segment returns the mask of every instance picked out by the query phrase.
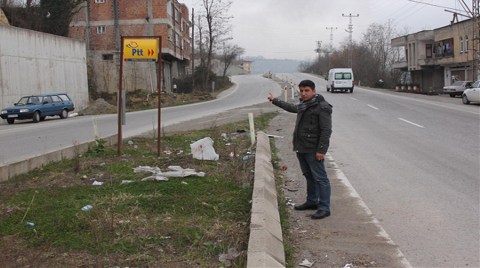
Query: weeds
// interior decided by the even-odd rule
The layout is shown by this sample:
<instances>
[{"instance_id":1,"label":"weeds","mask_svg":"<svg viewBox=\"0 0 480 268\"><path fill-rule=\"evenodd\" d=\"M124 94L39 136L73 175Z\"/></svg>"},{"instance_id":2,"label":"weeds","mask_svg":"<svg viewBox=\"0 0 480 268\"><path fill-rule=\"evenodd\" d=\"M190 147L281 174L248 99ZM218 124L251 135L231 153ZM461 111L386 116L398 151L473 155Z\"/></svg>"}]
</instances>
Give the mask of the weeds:
<instances>
[{"instance_id":1,"label":"weeds","mask_svg":"<svg viewBox=\"0 0 480 268\"><path fill-rule=\"evenodd\" d=\"M246 251L248 243L248 227L254 162L241 160L248 152L250 141L246 134L236 130L249 128L246 120L238 123L219 126L214 125L208 129L190 132L184 132L162 138L163 151L159 159L151 148L156 142L150 138L135 138L126 142L121 160L116 155L116 148L106 145L105 141L98 139L95 147L83 155L73 159L51 164L0 184L0 242L0 264L21 260L17 265L91 266L214 267L221 265L218 260L219 255L234 248L240 252ZM134 173L133 168L141 165L159 166L163 171L170 165L178 165L206 172L206 177L190 177L182 179L172 179L166 182L142 182L143 174ZM202 161L193 159L189 153L191 143L206 136L213 137L215 150L220 156L220 161ZM246 262L246 254L242 254L235 262L233 267L242 267ZM25 221L34 223L36 233L23 225ZM94 208L85 212L80 209L88 203ZM105 182L103 186L92 186L93 180ZM272 115L265 115L256 119L259 123ZM9 244L15 247L14 253L9 252ZM134 181L128 184L121 184L125 180ZM77 257L64 258L65 254ZM77 166L83 167L76 171Z\"/></svg>"}]
</instances>

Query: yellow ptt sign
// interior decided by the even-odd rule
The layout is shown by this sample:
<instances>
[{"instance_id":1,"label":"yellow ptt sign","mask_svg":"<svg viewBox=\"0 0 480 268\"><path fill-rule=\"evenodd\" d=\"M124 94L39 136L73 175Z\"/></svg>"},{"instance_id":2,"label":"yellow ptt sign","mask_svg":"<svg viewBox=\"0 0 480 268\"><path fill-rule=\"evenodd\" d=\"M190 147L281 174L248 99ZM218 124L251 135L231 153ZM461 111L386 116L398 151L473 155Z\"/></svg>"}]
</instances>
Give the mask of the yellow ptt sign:
<instances>
[{"instance_id":1,"label":"yellow ptt sign","mask_svg":"<svg viewBox=\"0 0 480 268\"><path fill-rule=\"evenodd\" d=\"M158 61L159 43L159 39L149 38L125 38L123 44L123 60L126 61Z\"/></svg>"}]
</instances>

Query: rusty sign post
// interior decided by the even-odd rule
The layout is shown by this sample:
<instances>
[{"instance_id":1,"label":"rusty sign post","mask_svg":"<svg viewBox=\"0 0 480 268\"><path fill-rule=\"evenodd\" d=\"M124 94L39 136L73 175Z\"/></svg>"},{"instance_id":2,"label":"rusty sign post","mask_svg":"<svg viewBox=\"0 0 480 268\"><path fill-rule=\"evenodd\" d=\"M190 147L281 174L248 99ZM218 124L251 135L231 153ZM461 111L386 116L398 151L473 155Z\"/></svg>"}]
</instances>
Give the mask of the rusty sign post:
<instances>
[{"instance_id":1,"label":"rusty sign post","mask_svg":"<svg viewBox=\"0 0 480 268\"><path fill-rule=\"evenodd\" d=\"M161 36L122 36L121 41L120 56L121 54L120 65L120 75L118 99L118 131L117 150L117 154L120 158L122 149L122 131L123 103L124 101L122 96L123 66L123 61L152 61L157 62L158 66L157 82L158 96L158 129L157 133L158 137L157 148L157 156L160 156L160 148L161 104L161 83L162 79L161 74L162 69L161 52Z\"/></svg>"}]
</instances>

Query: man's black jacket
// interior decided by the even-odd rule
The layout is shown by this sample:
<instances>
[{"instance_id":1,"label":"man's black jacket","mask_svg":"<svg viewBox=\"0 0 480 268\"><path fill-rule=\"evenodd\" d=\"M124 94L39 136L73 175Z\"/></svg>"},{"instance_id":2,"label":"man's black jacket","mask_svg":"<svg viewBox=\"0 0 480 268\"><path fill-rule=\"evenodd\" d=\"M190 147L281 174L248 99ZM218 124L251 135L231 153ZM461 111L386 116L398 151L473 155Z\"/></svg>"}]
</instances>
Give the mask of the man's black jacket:
<instances>
[{"instance_id":1,"label":"man's black jacket","mask_svg":"<svg viewBox=\"0 0 480 268\"><path fill-rule=\"evenodd\" d=\"M293 135L293 150L299 153L313 153L318 152L324 154L327 152L329 145L329 141L332 131L332 122L331 118L332 110L332 106L320 95L318 94L314 97L317 101L312 104L308 105L306 109L301 109L301 105L285 102L276 98L272 100L272 104L273 104L289 112L297 113L296 123Z\"/></svg>"}]
</instances>

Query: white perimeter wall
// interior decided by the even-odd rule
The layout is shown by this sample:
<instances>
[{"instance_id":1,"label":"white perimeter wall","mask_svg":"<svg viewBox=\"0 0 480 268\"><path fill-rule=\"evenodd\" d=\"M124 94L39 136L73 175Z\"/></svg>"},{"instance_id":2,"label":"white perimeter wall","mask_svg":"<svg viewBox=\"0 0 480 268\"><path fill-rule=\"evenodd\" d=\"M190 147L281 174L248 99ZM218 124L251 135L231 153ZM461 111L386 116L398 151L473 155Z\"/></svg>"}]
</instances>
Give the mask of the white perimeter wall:
<instances>
[{"instance_id":1,"label":"white perimeter wall","mask_svg":"<svg viewBox=\"0 0 480 268\"><path fill-rule=\"evenodd\" d=\"M61 92L67 92L74 101L76 111L80 110L88 105L88 86L86 56L86 46L84 42L72 39L14 27L0 25L0 109L12 105L19 100L21 96L38 93Z\"/></svg>"}]
</instances>

